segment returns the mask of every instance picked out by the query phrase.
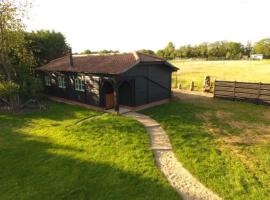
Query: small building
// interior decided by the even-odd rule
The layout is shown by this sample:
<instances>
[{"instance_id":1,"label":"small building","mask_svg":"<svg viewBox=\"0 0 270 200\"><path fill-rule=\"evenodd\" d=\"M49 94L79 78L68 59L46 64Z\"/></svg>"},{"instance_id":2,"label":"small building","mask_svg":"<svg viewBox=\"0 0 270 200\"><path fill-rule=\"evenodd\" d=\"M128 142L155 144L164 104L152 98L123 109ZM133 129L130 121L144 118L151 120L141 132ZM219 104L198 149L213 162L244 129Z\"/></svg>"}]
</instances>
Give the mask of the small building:
<instances>
[{"instance_id":1,"label":"small building","mask_svg":"<svg viewBox=\"0 0 270 200\"><path fill-rule=\"evenodd\" d=\"M253 60L262 60L264 57L264 55L262 54L253 54L249 57Z\"/></svg>"},{"instance_id":2,"label":"small building","mask_svg":"<svg viewBox=\"0 0 270 200\"><path fill-rule=\"evenodd\" d=\"M171 73L179 69L174 66L162 58L152 55L136 52L132 53L128 53L103 55L93 55L81 56L69 55L52 61L47 64L36 69L36 73L43 81L45 87L45 91L48 95L55 96L77 101L84 103L109 109L114 107L117 112L119 109L119 105L132 106L137 106L161 100L166 99L171 97Z\"/></svg>"}]
</instances>

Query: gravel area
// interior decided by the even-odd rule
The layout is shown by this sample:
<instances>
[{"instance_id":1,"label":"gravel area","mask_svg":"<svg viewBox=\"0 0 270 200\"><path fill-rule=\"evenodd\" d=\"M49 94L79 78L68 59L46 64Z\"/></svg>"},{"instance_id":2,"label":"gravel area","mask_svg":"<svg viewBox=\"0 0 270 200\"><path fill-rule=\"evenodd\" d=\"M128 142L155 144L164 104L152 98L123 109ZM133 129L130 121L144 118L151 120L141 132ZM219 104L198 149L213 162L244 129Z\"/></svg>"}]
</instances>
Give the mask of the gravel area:
<instances>
[{"instance_id":1,"label":"gravel area","mask_svg":"<svg viewBox=\"0 0 270 200\"><path fill-rule=\"evenodd\" d=\"M171 144L167 135L165 131L161 127L159 123L149 117L145 115L134 112L131 112L124 115L129 116L137 120L143 124L146 128L151 138L151 147L154 153L155 158L157 165L166 177L170 183L180 194L184 200L220 200L221 198L214 193L203 185L184 168L182 164L178 161L173 152Z\"/></svg>"}]
</instances>

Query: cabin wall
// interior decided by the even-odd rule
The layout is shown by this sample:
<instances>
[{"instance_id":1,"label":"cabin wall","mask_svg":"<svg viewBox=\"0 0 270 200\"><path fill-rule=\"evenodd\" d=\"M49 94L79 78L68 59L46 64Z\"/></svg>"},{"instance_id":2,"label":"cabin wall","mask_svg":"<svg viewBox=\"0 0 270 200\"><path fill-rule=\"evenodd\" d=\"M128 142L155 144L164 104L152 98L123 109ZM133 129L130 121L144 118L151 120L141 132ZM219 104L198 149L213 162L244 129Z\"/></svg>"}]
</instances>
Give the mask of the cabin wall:
<instances>
[{"instance_id":1,"label":"cabin wall","mask_svg":"<svg viewBox=\"0 0 270 200\"><path fill-rule=\"evenodd\" d=\"M99 106L100 102L98 101L100 100L99 93L100 81L99 77L94 76L90 75L79 75L76 73L50 73L51 82L51 86L46 86L45 83L45 76L50 74L43 73L39 73L39 77L42 79L44 87L44 92L49 95L68 99L92 105ZM75 79L79 77L81 77L84 82L84 86L85 91L79 91L75 90ZM66 88L60 88L58 85L58 81L57 76L58 76L61 75L65 77L66 83Z\"/></svg>"},{"instance_id":2,"label":"cabin wall","mask_svg":"<svg viewBox=\"0 0 270 200\"><path fill-rule=\"evenodd\" d=\"M139 64L122 74L118 77L123 81L119 88L119 103L123 105L137 106L160 100L170 98L171 94L171 76L172 70L167 66L163 64L158 64L154 63L150 64ZM104 106L105 102L104 98L105 93L101 86L102 81L106 81L106 78L97 76L80 74L69 72L64 73L50 73L51 81L51 86L45 86L45 90L48 95L56 96L73 100L96 106ZM85 87L85 91L75 91L75 79L82 76L84 83ZM66 88L59 88L58 85L57 75L64 75L66 79ZM40 72L43 77L44 86L45 84L45 77L46 73Z\"/></svg>"},{"instance_id":3,"label":"cabin wall","mask_svg":"<svg viewBox=\"0 0 270 200\"><path fill-rule=\"evenodd\" d=\"M166 66L159 64L139 64L126 72L123 76L131 77L135 77L135 104L136 106L156 101L168 98L171 96L171 69Z\"/></svg>"},{"instance_id":4,"label":"cabin wall","mask_svg":"<svg viewBox=\"0 0 270 200\"><path fill-rule=\"evenodd\" d=\"M85 76L85 87L86 93L85 91L86 97L86 101L87 103L92 105L99 106L100 104L100 78L96 76Z\"/></svg>"}]
</instances>

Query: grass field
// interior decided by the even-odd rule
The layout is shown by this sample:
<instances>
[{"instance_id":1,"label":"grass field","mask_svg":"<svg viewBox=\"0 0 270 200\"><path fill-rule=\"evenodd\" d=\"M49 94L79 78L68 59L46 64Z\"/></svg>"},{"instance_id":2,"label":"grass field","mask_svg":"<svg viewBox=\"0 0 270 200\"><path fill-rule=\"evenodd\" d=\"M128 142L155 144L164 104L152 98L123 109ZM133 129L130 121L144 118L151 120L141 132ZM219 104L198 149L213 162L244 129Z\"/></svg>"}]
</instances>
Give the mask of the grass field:
<instances>
[{"instance_id":1,"label":"grass field","mask_svg":"<svg viewBox=\"0 0 270 200\"><path fill-rule=\"evenodd\" d=\"M7 200L19 199L23 200L38 199L63 199L124 200L129 199L144 200L157 199L162 200L166 199L175 200L181 197L174 191L155 165L149 142L149 137L142 125L131 119L107 114L103 114L74 106L55 103L50 103L48 111L25 114L0 114L0 199ZM76 123L87 117L94 117L81 124Z\"/></svg>"},{"instance_id":2,"label":"grass field","mask_svg":"<svg viewBox=\"0 0 270 200\"><path fill-rule=\"evenodd\" d=\"M160 122L168 134L172 143L174 152L178 158L190 172L196 176L199 180L218 194L225 199L243 200L248 199L253 200L270 198L270 107L261 106L252 104L211 99L206 100L202 99L186 98L164 105L142 111L143 113L148 115Z\"/></svg>"},{"instance_id":3,"label":"grass field","mask_svg":"<svg viewBox=\"0 0 270 200\"><path fill-rule=\"evenodd\" d=\"M216 79L221 80L237 81L260 82L270 83L270 60L254 61L206 61L184 60L174 60L170 62L181 69L178 72L178 84L180 83L183 89L189 89L191 81L195 81L196 90L201 90L202 88L204 79L206 75L210 75L212 80ZM175 87L175 73L173 76L173 87Z\"/></svg>"}]
</instances>

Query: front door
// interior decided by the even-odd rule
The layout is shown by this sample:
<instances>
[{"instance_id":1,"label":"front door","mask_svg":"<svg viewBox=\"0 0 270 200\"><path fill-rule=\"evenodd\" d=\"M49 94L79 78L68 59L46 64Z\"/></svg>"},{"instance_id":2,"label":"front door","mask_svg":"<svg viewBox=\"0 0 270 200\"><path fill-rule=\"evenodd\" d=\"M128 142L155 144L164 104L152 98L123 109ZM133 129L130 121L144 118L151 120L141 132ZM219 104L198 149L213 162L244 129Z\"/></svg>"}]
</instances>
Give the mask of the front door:
<instances>
[{"instance_id":1,"label":"front door","mask_svg":"<svg viewBox=\"0 0 270 200\"><path fill-rule=\"evenodd\" d=\"M106 94L106 100L105 102L106 106L105 104L106 109L110 109L114 107L114 93L110 93Z\"/></svg>"}]
</instances>

